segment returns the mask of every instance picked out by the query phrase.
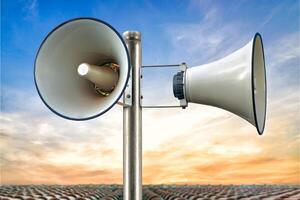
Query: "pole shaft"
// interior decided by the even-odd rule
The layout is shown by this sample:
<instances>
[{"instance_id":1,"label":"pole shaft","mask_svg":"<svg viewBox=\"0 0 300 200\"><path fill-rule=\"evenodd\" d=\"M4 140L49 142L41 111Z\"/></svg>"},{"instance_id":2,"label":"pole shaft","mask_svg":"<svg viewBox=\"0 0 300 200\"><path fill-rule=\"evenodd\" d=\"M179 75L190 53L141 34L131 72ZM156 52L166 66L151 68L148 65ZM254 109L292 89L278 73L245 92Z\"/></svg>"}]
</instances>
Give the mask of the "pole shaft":
<instances>
[{"instance_id":1,"label":"pole shaft","mask_svg":"<svg viewBox=\"0 0 300 200\"><path fill-rule=\"evenodd\" d=\"M123 178L124 196L124 200L142 200L142 113L140 88L141 68L141 33L134 31L128 31L123 34L123 36L127 45L130 56L131 68L131 78L132 83L128 85L131 86L131 91L132 105L127 107L125 106L123 109L123 147L124 151L123 160ZM125 95L124 98L128 98Z\"/></svg>"}]
</instances>

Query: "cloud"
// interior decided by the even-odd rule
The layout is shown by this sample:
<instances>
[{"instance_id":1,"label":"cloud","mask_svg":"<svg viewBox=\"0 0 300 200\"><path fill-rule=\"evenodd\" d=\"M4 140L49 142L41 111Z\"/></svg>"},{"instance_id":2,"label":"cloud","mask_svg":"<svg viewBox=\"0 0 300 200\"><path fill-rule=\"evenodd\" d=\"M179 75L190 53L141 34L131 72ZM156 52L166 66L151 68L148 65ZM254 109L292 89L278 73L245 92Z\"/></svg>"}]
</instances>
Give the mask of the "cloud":
<instances>
[{"instance_id":1,"label":"cloud","mask_svg":"<svg viewBox=\"0 0 300 200\"><path fill-rule=\"evenodd\" d=\"M195 5L191 11L192 12L201 12L201 18L197 22L169 24L165 27L165 32L173 48L172 49L171 57L176 60L180 61L184 60L191 66L208 63L221 58L244 46L252 38L249 35L248 29L243 21L233 20L226 22L225 24L223 18L226 13L224 13L224 9L218 6L207 5L207 2L192 1L191 5Z\"/></svg>"},{"instance_id":2,"label":"cloud","mask_svg":"<svg viewBox=\"0 0 300 200\"><path fill-rule=\"evenodd\" d=\"M62 119L49 111L41 102L36 95L26 94L19 90L19 95L7 98L14 98L16 103L23 103L21 107L2 112L0 119L1 127L0 152L1 150L1 172L3 176L1 181L5 183L59 183L63 184L80 183L87 183L101 181L109 183L116 182L121 184L122 152L122 115L120 107L116 107L108 114L98 119L82 122L76 122ZM93 177L89 174L98 174ZM47 179L47 176L52 177ZM34 103L36 99L37 104ZM9 94L15 94L14 92Z\"/></svg>"},{"instance_id":3,"label":"cloud","mask_svg":"<svg viewBox=\"0 0 300 200\"><path fill-rule=\"evenodd\" d=\"M286 34L285 36L278 39L274 43L274 45L267 47L268 56L269 58L269 62L270 68L277 67L284 67L283 63L284 64L288 64L286 63L298 61L299 63L300 55L300 46L299 48L300 39L299 32L293 32L295 33Z\"/></svg>"},{"instance_id":4,"label":"cloud","mask_svg":"<svg viewBox=\"0 0 300 200\"><path fill-rule=\"evenodd\" d=\"M144 180L148 183L169 183L173 182L180 183L220 184L283 183L299 183L299 170L298 165L300 160L298 151L299 145L299 139L294 140L299 132L297 129L296 121L290 123L294 126L293 132L287 135L287 132L280 133L276 124L281 127L288 127L291 125L281 121L290 119L274 119L268 122L269 129L263 137L254 135L252 129L243 127L240 125L235 127L235 131L224 130L221 126L215 126L213 132L201 131L198 135L189 133L173 138L169 138L168 142L162 144L154 150L144 152ZM207 139L206 135L210 135Z\"/></svg>"},{"instance_id":5,"label":"cloud","mask_svg":"<svg viewBox=\"0 0 300 200\"><path fill-rule=\"evenodd\" d=\"M297 81L289 82L299 77L298 63L299 59L299 37L298 32L289 34L270 42L266 49L269 93L266 131L263 136L258 136L254 127L247 122L232 114L220 109L207 106L191 104L187 109L143 109L143 169L144 183L201 183L205 184L278 183L299 183L299 147L300 143L299 130L299 111L300 105ZM122 183L122 108L116 105L111 111L96 119L83 122L76 122L63 119L50 112L39 98L35 90L23 90L4 86L2 92L3 102L0 120L1 126L0 144L2 183L32 184L43 183L47 184L106 183ZM207 7L205 1L200 1L203 8L201 17L198 21L176 23L167 25L164 30L173 50L170 57L181 62L184 57L190 58L189 65L197 65L217 59L243 46L249 39L244 24L238 21L223 23L222 18L225 12L219 7ZM33 17L38 15L38 1L28 1L27 10L29 16ZM153 80L163 93L170 91L170 87L161 82L157 78ZM153 102L157 97L153 95L149 98ZM152 92L151 87L145 89Z\"/></svg>"},{"instance_id":6,"label":"cloud","mask_svg":"<svg viewBox=\"0 0 300 200\"><path fill-rule=\"evenodd\" d=\"M2 176L3 176L1 181L7 184L62 184L91 183L95 183L95 184L100 182L104 184L113 183L122 183L121 176L122 171L120 168L100 169L99 168L95 170L91 169L86 169L85 166L75 165L62 166L49 164L45 163L39 164L33 163L19 162L17 166L5 166L1 169L3 170Z\"/></svg>"},{"instance_id":7,"label":"cloud","mask_svg":"<svg viewBox=\"0 0 300 200\"><path fill-rule=\"evenodd\" d=\"M300 131L299 126L299 109L300 107L299 94L292 92L288 89L278 91L278 99L271 99L268 108L268 115L265 134L261 136L254 134L255 131L253 126L233 115L221 110L215 108L197 105L192 105L183 112L178 110L158 111L148 111L146 120L148 125L144 125L144 149L145 147L144 160L144 181L149 184L160 183L233 184L248 184L299 183L299 178L300 172L298 166L300 162L299 149L300 144L299 135ZM154 126L148 126L154 119L159 117L162 120L156 120Z\"/></svg>"},{"instance_id":8,"label":"cloud","mask_svg":"<svg viewBox=\"0 0 300 200\"><path fill-rule=\"evenodd\" d=\"M247 122L230 113L220 109L207 106L190 104L187 109L143 109L143 149L144 183L201 183L205 184L254 183L299 183L297 167L300 161L298 149L300 144L299 132L299 94L294 92L292 88L282 88L269 101L266 131L263 136L256 136L254 127ZM21 107L2 113L0 120L1 124L1 166L4 183L55 183L59 184L84 183L122 183L122 109L118 106L99 118L84 122L75 122L63 119L53 114L42 104L37 95L23 92L12 91L7 99L15 98L15 104L23 103ZM16 98L15 94L21 95ZM29 100L24 102L23 98Z\"/></svg>"},{"instance_id":9,"label":"cloud","mask_svg":"<svg viewBox=\"0 0 300 200\"><path fill-rule=\"evenodd\" d=\"M299 32L293 32L285 35L272 41L272 45L268 45L265 50L266 56L267 84L267 91L270 104L277 104L277 107L273 109L287 109L292 110L294 109L299 110L299 105L300 99L299 91L300 87L300 71L299 67L300 61L300 49L298 45L300 41L299 36ZM299 117L293 116L297 119ZM289 100L286 98L292 98ZM298 116L300 114L298 111ZM278 117L282 115L279 114Z\"/></svg>"},{"instance_id":10,"label":"cloud","mask_svg":"<svg viewBox=\"0 0 300 200\"><path fill-rule=\"evenodd\" d=\"M24 3L23 12L24 10L24 19L29 21L34 20L38 17L39 13L38 8L38 0L27 0L23 1Z\"/></svg>"}]
</instances>

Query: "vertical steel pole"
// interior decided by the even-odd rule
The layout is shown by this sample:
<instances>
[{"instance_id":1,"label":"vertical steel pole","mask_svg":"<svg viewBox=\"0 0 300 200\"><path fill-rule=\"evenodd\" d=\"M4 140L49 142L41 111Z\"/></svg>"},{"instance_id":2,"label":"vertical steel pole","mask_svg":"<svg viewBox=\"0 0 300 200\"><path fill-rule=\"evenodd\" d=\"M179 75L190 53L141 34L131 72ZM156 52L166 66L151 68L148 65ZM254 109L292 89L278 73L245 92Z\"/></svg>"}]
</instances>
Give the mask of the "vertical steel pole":
<instances>
[{"instance_id":1,"label":"vertical steel pole","mask_svg":"<svg viewBox=\"0 0 300 200\"><path fill-rule=\"evenodd\" d=\"M126 31L123 35L129 51L131 64L131 75L130 79L131 83L128 84L131 90L131 95L125 93L124 98L131 98L132 102L132 106L124 106L123 111L123 169L123 178L124 196L124 200L142 200L142 119L141 96L140 86L141 74L141 36L140 32L132 31Z\"/></svg>"}]
</instances>

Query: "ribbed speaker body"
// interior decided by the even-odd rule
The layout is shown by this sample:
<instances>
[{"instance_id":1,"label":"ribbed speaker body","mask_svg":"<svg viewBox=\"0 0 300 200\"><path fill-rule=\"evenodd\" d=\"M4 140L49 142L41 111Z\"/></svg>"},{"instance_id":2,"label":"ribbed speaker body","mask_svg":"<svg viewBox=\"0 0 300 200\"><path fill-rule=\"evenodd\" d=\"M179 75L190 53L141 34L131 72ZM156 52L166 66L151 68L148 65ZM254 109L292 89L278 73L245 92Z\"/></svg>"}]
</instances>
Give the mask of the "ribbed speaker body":
<instances>
[{"instance_id":1,"label":"ribbed speaker body","mask_svg":"<svg viewBox=\"0 0 300 200\"><path fill-rule=\"evenodd\" d=\"M266 110L266 82L264 56L262 40L260 35L256 34L254 38L246 45L233 53L221 59L211 63L195 67L190 68L186 70L185 87L186 98L188 102L210 105L224 109L233 113L245 119L255 126L261 135L264 129Z\"/></svg>"},{"instance_id":2,"label":"ribbed speaker body","mask_svg":"<svg viewBox=\"0 0 300 200\"><path fill-rule=\"evenodd\" d=\"M46 38L43 42L38 52L35 63L35 82L40 96L46 105L55 113L65 118L75 120L86 120L101 115L112 107L120 98L126 86L128 80L130 67L128 50L120 34L108 24L97 19L89 18L78 18L66 22L55 28ZM95 90L95 84L79 75L77 70L79 65L83 63L100 66L111 62L116 63L119 67L117 84L113 91L107 96L99 95Z\"/></svg>"}]
</instances>

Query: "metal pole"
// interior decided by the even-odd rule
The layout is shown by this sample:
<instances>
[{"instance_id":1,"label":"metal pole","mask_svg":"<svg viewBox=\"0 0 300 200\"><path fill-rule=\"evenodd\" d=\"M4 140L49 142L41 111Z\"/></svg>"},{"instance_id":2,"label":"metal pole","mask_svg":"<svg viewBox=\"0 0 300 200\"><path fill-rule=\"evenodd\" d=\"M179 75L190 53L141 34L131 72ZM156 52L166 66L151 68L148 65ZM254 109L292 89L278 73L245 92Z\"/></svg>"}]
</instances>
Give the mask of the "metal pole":
<instances>
[{"instance_id":1,"label":"metal pole","mask_svg":"<svg viewBox=\"0 0 300 200\"><path fill-rule=\"evenodd\" d=\"M131 68L131 72L130 79L131 83L128 84L131 89L131 94L125 94L124 98L131 98L132 102L131 106L123 106L123 153L123 178L124 196L124 200L142 200L142 115L140 83L141 77L141 36L140 32L132 31L126 31L123 35L129 51L130 56Z\"/></svg>"}]
</instances>

